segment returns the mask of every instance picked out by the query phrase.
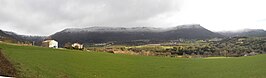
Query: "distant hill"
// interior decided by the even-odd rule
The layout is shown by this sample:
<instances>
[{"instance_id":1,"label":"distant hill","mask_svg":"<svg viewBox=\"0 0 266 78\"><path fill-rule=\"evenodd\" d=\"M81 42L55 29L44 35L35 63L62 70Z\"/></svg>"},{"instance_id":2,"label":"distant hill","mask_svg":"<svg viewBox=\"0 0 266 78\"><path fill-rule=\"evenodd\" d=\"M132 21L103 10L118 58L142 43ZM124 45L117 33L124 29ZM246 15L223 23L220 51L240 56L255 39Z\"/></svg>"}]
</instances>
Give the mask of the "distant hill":
<instances>
[{"instance_id":1,"label":"distant hill","mask_svg":"<svg viewBox=\"0 0 266 78\"><path fill-rule=\"evenodd\" d=\"M205 39L219 37L225 37L221 35L208 30L201 26L197 24L192 24L194 25L183 25L175 27L169 28L163 28L143 27L134 27L130 28L118 27L99 27L79 28L69 28L51 35L50 37L58 41L62 45L67 42L71 42L90 43L100 43L112 41L115 42L131 41L138 40L168 40L187 39Z\"/></svg>"},{"instance_id":2,"label":"distant hill","mask_svg":"<svg viewBox=\"0 0 266 78\"><path fill-rule=\"evenodd\" d=\"M2 37L2 35L6 37L7 38L8 38L14 42L20 41L21 42L28 42L32 43L34 41L37 45L41 45L41 41L42 41L46 38L48 37L44 36L34 36L20 35L13 32L7 31L3 31L1 30L0 34Z\"/></svg>"},{"instance_id":3,"label":"distant hill","mask_svg":"<svg viewBox=\"0 0 266 78\"><path fill-rule=\"evenodd\" d=\"M0 31L0 41L9 42L17 42L18 40L18 39L8 34L1 30Z\"/></svg>"},{"instance_id":4,"label":"distant hill","mask_svg":"<svg viewBox=\"0 0 266 78\"><path fill-rule=\"evenodd\" d=\"M262 29L242 29L244 30L233 31L229 31L217 32L225 36L230 37L244 36L249 37L266 37L266 31Z\"/></svg>"}]
</instances>

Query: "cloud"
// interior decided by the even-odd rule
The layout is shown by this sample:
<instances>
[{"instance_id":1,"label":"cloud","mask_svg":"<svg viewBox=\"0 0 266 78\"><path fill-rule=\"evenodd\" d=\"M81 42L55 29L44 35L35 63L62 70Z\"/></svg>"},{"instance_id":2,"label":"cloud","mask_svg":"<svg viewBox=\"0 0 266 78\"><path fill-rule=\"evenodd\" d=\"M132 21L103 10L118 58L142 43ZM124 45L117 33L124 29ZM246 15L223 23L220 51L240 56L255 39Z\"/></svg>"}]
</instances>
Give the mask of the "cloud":
<instances>
[{"instance_id":1,"label":"cloud","mask_svg":"<svg viewBox=\"0 0 266 78\"><path fill-rule=\"evenodd\" d=\"M44 35L50 35L56 32L65 28L73 27L77 27L98 26L96 25L105 26L134 26L151 25L149 26L155 25L164 24L164 22L160 22L162 17L163 16L172 15L168 13L175 13L179 11L183 0L15 0L17 1L11 0L0 0L0 28L4 28L18 32L23 34Z\"/></svg>"},{"instance_id":2,"label":"cloud","mask_svg":"<svg viewBox=\"0 0 266 78\"><path fill-rule=\"evenodd\" d=\"M262 9L266 6L264 3L266 2L265 0L185 0L183 4L182 3L181 11L177 13L172 16L166 17L166 18L170 19L171 23L176 23L173 25L187 24L191 24L195 23L200 24L206 28L212 31L221 31L226 30L226 31L243 29L247 28L254 29L266 29L266 21L261 20L266 18L266 11ZM173 21L177 21L178 22L173 22Z\"/></svg>"}]
</instances>

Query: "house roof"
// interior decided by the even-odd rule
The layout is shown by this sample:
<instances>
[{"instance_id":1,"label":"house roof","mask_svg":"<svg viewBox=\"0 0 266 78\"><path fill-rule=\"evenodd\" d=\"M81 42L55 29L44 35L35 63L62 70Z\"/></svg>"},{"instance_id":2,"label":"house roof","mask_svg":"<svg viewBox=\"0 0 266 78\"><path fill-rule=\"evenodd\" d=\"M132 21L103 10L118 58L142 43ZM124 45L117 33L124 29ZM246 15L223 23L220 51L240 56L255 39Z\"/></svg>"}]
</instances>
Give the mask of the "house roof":
<instances>
[{"instance_id":1,"label":"house roof","mask_svg":"<svg viewBox=\"0 0 266 78\"><path fill-rule=\"evenodd\" d=\"M50 42L55 41L56 42L58 41L52 40L46 40L42 42Z\"/></svg>"}]
</instances>

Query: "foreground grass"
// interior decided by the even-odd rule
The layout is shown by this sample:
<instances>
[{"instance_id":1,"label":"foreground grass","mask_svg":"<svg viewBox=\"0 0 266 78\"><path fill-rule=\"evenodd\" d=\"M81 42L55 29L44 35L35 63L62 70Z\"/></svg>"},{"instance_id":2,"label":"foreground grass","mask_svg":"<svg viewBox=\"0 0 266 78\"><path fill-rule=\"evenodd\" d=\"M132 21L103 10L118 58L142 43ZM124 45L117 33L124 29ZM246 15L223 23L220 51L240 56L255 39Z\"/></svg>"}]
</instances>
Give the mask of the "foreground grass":
<instances>
[{"instance_id":1,"label":"foreground grass","mask_svg":"<svg viewBox=\"0 0 266 78\"><path fill-rule=\"evenodd\" d=\"M3 48L5 54L17 67L21 72L19 72L21 77L32 78L32 77L36 78L266 78L266 55L262 55L250 57L231 58L209 59L191 59L171 58L159 57L141 56L121 55L117 54L101 53L87 52L67 50L63 50L44 48L36 47L16 46L14 45L0 44L0 48Z\"/></svg>"}]
</instances>

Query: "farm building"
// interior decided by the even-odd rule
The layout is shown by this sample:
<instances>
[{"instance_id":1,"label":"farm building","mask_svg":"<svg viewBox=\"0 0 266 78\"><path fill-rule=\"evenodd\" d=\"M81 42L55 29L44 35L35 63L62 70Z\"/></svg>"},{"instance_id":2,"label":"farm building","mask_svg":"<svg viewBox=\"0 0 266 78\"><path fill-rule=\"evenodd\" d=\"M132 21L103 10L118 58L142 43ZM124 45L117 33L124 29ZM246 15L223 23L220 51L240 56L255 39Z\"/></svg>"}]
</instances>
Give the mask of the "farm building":
<instances>
[{"instance_id":1,"label":"farm building","mask_svg":"<svg viewBox=\"0 0 266 78\"><path fill-rule=\"evenodd\" d=\"M83 49L84 48L83 44L75 43L74 42L71 46L74 48L79 49Z\"/></svg>"},{"instance_id":2,"label":"farm building","mask_svg":"<svg viewBox=\"0 0 266 78\"><path fill-rule=\"evenodd\" d=\"M58 42L54 40L46 40L42 42L42 46L45 47L54 48L58 48Z\"/></svg>"}]
</instances>

